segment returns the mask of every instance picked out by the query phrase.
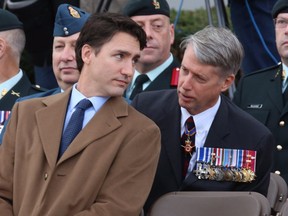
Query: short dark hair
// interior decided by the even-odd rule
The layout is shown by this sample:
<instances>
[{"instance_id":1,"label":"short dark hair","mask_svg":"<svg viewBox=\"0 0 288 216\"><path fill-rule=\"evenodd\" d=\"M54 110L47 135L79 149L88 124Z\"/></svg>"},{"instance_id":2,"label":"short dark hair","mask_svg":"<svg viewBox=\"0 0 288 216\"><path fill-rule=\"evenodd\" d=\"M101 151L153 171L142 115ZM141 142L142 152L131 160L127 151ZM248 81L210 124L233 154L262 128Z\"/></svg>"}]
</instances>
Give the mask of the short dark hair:
<instances>
[{"instance_id":1,"label":"short dark hair","mask_svg":"<svg viewBox=\"0 0 288 216\"><path fill-rule=\"evenodd\" d=\"M113 36L117 33L122 32L127 33L138 39L141 51L146 45L146 33L137 23L127 16L115 13L93 13L88 19L83 27L81 31L78 39L76 43L76 49L75 47L77 66L79 71L81 71L83 66L82 54L81 52L83 45L87 44L96 49L96 53L95 54L99 53L103 45L111 40Z\"/></svg>"}]
</instances>

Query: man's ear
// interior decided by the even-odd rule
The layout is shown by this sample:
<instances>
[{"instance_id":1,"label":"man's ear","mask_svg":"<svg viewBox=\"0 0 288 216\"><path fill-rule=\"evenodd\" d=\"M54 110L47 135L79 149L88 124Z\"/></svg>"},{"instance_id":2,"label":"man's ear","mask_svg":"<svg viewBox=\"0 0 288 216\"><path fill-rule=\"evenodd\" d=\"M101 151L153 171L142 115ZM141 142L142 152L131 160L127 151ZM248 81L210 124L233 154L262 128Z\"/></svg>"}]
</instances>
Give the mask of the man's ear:
<instances>
[{"instance_id":1,"label":"man's ear","mask_svg":"<svg viewBox=\"0 0 288 216\"><path fill-rule=\"evenodd\" d=\"M4 39L2 38L0 38L0 57L1 59L4 54L7 47L7 45Z\"/></svg>"},{"instance_id":2,"label":"man's ear","mask_svg":"<svg viewBox=\"0 0 288 216\"><path fill-rule=\"evenodd\" d=\"M82 54L81 56L84 63L89 64L90 64L91 58L93 54L94 56L94 51L90 45L86 44L82 47L81 54Z\"/></svg>"},{"instance_id":3,"label":"man's ear","mask_svg":"<svg viewBox=\"0 0 288 216\"><path fill-rule=\"evenodd\" d=\"M225 78L221 89L221 92L225 92L233 83L235 79L235 75L233 74L231 74Z\"/></svg>"}]
</instances>

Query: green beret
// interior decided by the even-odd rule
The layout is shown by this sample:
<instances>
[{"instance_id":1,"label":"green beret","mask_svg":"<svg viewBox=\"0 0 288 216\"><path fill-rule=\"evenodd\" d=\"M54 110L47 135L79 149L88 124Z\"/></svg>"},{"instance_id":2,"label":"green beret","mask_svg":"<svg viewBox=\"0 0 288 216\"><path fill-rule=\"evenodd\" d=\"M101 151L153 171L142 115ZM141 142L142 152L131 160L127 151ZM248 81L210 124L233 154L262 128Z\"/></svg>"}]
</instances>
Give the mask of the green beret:
<instances>
[{"instance_id":1,"label":"green beret","mask_svg":"<svg viewBox=\"0 0 288 216\"><path fill-rule=\"evenodd\" d=\"M53 36L56 37L54 36L66 37L74 34L80 32L86 21L90 15L90 14L74 6L67 4L62 4L58 6L57 12L55 18L54 29Z\"/></svg>"},{"instance_id":2,"label":"green beret","mask_svg":"<svg viewBox=\"0 0 288 216\"><path fill-rule=\"evenodd\" d=\"M0 31L3 31L15 29L23 29L23 23L20 21L19 20L17 16L10 12L6 10L4 10L0 8Z\"/></svg>"},{"instance_id":3,"label":"green beret","mask_svg":"<svg viewBox=\"0 0 288 216\"><path fill-rule=\"evenodd\" d=\"M128 0L127 4L124 6L123 10L123 14L130 17L134 16L145 15L150 15L161 14L170 17L170 10L169 5L166 0Z\"/></svg>"},{"instance_id":4,"label":"green beret","mask_svg":"<svg viewBox=\"0 0 288 216\"><path fill-rule=\"evenodd\" d=\"M275 18L277 17L279 13L288 13L288 0L278 0L274 5L272 11L272 17Z\"/></svg>"}]
</instances>

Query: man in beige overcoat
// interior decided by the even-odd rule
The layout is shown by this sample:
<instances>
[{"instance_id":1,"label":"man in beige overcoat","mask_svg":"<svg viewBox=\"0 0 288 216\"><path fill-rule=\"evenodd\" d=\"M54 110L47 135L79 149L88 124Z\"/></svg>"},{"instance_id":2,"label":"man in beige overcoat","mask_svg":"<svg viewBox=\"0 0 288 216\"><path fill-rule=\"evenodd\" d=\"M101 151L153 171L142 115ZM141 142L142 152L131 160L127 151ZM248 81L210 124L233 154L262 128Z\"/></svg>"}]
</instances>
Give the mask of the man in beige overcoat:
<instances>
[{"instance_id":1,"label":"man in beige overcoat","mask_svg":"<svg viewBox=\"0 0 288 216\"><path fill-rule=\"evenodd\" d=\"M73 215L137 216L140 212L151 188L157 165L160 149L160 132L155 123L128 105L122 96L134 73L135 65L146 42L146 36L141 27L127 17L117 14L92 14L82 29L76 44L76 56L78 68L81 73L79 80L73 87L63 93L43 98L37 98L20 102L14 106L0 150L0 215L11 216L69 216ZM69 127L79 120L69 121L79 109L78 104L87 101L91 104L84 112L82 129L66 149L62 147Z\"/></svg>"}]
</instances>

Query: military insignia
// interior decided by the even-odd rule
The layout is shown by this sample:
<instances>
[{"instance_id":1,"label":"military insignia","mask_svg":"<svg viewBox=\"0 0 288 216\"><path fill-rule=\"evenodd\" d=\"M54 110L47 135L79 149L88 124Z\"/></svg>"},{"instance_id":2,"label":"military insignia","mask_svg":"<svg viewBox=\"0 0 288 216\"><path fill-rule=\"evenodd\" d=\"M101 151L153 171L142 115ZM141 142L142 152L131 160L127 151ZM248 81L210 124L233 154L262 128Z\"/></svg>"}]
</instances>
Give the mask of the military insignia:
<instances>
[{"instance_id":1,"label":"military insignia","mask_svg":"<svg viewBox=\"0 0 288 216\"><path fill-rule=\"evenodd\" d=\"M180 68L176 67L177 68L173 68L172 73L170 84L170 86L172 86L177 87L179 78Z\"/></svg>"},{"instance_id":2,"label":"military insignia","mask_svg":"<svg viewBox=\"0 0 288 216\"><path fill-rule=\"evenodd\" d=\"M154 0L153 1L152 5L153 4L155 8L156 9L160 9L160 3L158 1Z\"/></svg>"},{"instance_id":3,"label":"military insignia","mask_svg":"<svg viewBox=\"0 0 288 216\"><path fill-rule=\"evenodd\" d=\"M11 94L16 96L19 97L20 97L20 92L16 92L12 90Z\"/></svg>"},{"instance_id":4,"label":"military insignia","mask_svg":"<svg viewBox=\"0 0 288 216\"><path fill-rule=\"evenodd\" d=\"M70 13L71 16L75 18L80 18L80 15L77 10L76 11L73 7L69 6L68 9Z\"/></svg>"},{"instance_id":5,"label":"military insignia","mask_svg":"<svg viewBox=\"0 0 288 216\"><path fill-rule=\"evenodd\" d=\"M199 179L205 179L219 181L227 181L242 182L247 183L255 180L256 176L255 172L256 168L256 151L250 150L231 149L217 148L212 148L203 147L197 148L196 155L196 169L193 171L198 178Z\"/></svg>"},{"instance_id":6,"label":"military insignia","mask_svg":"<svg viewBox=\"0 0 288 216\"><path fill-rule=\"evenodd\" d=\"M184 148L185 152L190 154L190 156L193 149L194 147L195 149L195 145L196 144L192 143L191 138L193 135L194 137L196 133L196 129L194 126L190 131L188 128L186 124L185 126L185 131L184 131L187 137L187 139L185 141L185 145L186 146L180 145Z\"/></svg>"},{"instance_id":7,"label":"military insignia","mask_svg":"<svg viewBox=\"0 0 288 216\"><path fill-rule=\"evenodd\" d=\"M1 92L1 97L5 96L7 92L7 89L4 88Z\"/></svg>"},{"instance_id":8,"label":"military insignia","mask_svg":"<svg viewBox=\"0 0 288 216\"><path fill-rule=\"evenodd\" d=\"M11 112L12 111L0 111L0 134L4 126L5 121L8 119Z\"/></svg>"}]
</instances>

